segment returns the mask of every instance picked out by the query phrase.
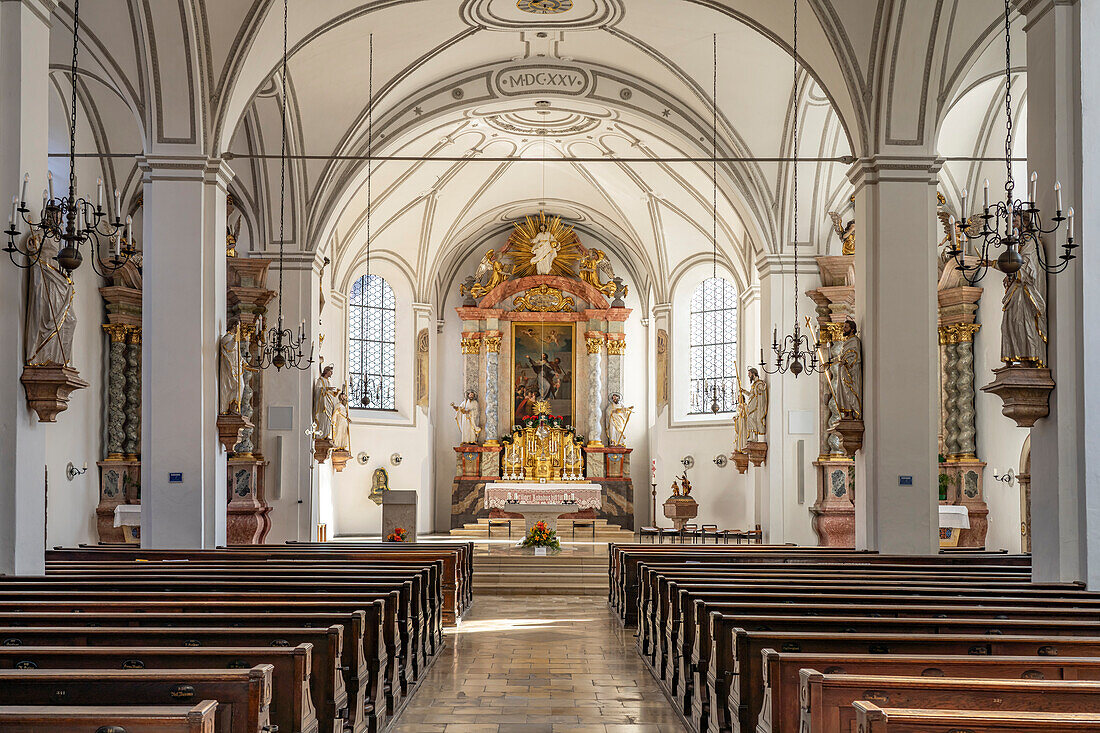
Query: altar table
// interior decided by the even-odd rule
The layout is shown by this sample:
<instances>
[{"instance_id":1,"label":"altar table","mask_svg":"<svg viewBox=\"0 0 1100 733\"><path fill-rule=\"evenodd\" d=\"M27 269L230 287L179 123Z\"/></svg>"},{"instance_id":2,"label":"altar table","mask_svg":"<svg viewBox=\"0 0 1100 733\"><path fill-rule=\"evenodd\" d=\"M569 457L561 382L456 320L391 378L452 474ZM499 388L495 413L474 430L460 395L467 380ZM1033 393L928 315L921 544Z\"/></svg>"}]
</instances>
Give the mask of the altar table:
<instances>
[{"instance_id":1,"label":"altar table","mask_svg":"<svg viewBox=\"0 0 1100 733\"><path fill-rule=\"evenodd\" d=\"M602 488L599 484L565 482L555 483L516 483L488 483L485 488L485 506L489 509L497 509L522 515L525 521L525 536L538 521L544 521L550 529L556 531L558 518L562 515L588 509L599 509L602 505ZM567 497L574 499L575 503L564 503ZM518 503L508 503L509 497Z\"/></svg>"}]
</instances>

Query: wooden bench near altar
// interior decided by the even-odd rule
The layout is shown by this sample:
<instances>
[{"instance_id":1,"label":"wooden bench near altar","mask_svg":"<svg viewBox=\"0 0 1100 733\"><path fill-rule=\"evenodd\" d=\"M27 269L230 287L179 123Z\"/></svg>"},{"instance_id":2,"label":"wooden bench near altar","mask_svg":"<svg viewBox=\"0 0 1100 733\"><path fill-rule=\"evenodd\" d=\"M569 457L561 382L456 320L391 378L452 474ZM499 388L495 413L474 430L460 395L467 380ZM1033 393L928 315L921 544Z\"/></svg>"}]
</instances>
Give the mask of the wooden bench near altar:
<instances>
[{"instance_id":1,"label":"wooden bench near altar","mask_svg":"<svg viewBox=\"0 0 1100 733\"><path fill-rule=\"evenodd\" d=\"M602 503L602 487L597 484L567 482L555 483L539 483L510 482L487 484L485 490L485 503L487 508L519 514L525 519L525 536L538 521L544 521L550 529L556 531L558 518L565 514L570 514L587 509L598 510Z\"/></svg>"}]
</instances>

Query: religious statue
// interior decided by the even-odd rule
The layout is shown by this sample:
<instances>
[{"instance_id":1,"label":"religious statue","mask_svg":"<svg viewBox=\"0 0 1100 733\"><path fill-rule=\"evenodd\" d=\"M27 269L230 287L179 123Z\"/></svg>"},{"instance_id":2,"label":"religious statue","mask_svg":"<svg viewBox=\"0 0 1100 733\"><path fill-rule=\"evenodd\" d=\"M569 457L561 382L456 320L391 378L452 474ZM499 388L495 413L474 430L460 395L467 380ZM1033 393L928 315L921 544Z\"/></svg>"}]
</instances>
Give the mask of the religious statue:
<instances>
[{"instance_id":1,"label":"religious statue","mask_svg":"<svg viewBox=\"0 0 1100 733\"><path fill-rule=\"evenodd\" d=\"M856 225L855 220L850 220L845 224L842 223L843 220L837 212L828 212L833 224L834 231L842 241L842 255L855 255L855 245Z\"/></svg>"},{"instance_id":2,"label":"religious statue","mask_svg":"<svg viewBox=\"0 0 1100 733\"><path fill-rule=\"evenodd\" d=\"M554 261L559 251L559 244L546 225L541 223L537 234L530 240L532 255L532 263L538 275L547 275L551 273Z\"/></svg>"},{"instance_id":3,"label":"religious statue","mask_svg":"<svg viewBox=\"0 0 1100 733\"><path fill-rule=\"evenodd\" d=\"M609 397L609 405L606 428L608 445L614 447L620 447L625 446L625 431L632 414L634 406L622 406L622 396L617 392L613 392Z\"/></svg>"},{"instance_id":4,"label":"religious statue","mask_svg":"<svg viewBox=\"0 0 1100 733\"><path fill-rule=\"evenodd\" d=\"M592 247L581 260L579 264L579 278L589 284L608 297L615 296L618 285L614 281L615 276L611 265L604 252ZM605 278L604 282L599 281L601 275ZM623 296L627 295L624 288Z\"/></svg>"},{"instance_id":5,"label":"religious statue","mask_svg":"<svg viewBox=\"0 0 1100 733\"><path fill-rule=\"evenodd\" d=\"M384 493L389 490L388 481L388 471L383 467L379 467L372 473L371 489L368 497L378 505L382 504Z\"/></svg>"},{"instance_id":6,"label":"religious statue","mask_svg":"<svg viewBox=\"0 0 1100 733\"><path fill-rule=\"evenodd\" d=\"M682 495L679 483L675 479L671 485L671 489L673 493L673 496L678 497Z\"/></svg>"},{"instance_id":7,"label":"religious statue","mask_svg":"<svg viewBox=\"0 0 1100 733\"><path fill-rule=\"evenodd\" d=\"M481 298L507 279L507 275L500 257L494 249L488 250L474 273L474 283L468 286L464 285L460 287L460 293L470 295L475 298ZM488 280L482 284L482 280L487 276Z\"/></svg>"},{"instance_id":8,"label":"religious statue","mask_svg":"<svg viewBox=\"0 0 1100 733\"><path fill-rule=\"evenodd\" d=\"M862 419L863 372L861 338L857 335L855 323L849 319L842 327L842 339L838 353L832 355L828 364L829 376L838 409L843 419Z\"/></svg>"},{"instance_id":9,"label":"religious statue","mask_svg":"<svg viewBox=\"0 0 1100 733\"><path fill-rule=\"evenodd\" d=\"M750 383L749 389L744 392L744 398L746 440L764 441L766 434L766 423L768 411L768 385L761 377L756 368L748 368Z\"/></svg>"},{"instance_id":10,"label":"religious statue","mask_svg":"<svg viewBox=\"0 0 1100 733\"><path fill-rule=\"evenodd\" d=\"M1023 265L1019 271L1004 278L1005 292L1002 300L1003 314L1001 326L1001 359L1005 364L1038 367L1045 367L1047 346L1045 300L1036 288L1034 272L1030 259L1025 255Z\"/></svg>"},{"instance_id":11,"label":"religious statue","mask_svg":"<svg viewBox=\"0 0 1100 733\"><path fill-rule=\"evenodd\" d=\"M73 281L59 269L55 260L58 249L55 240L47 239L45 243L37 242L41 249L38 261L30 269L26 331L26 365L69 365L72 357L72 347L76 324L76 315L73 307L75 292Z\"/></svg>"},{"instance_id":12,"label":"religious statue","mask_svg":"<svg viewBox=\"0 0 1100 733\"><path fill-rule=\"evenodd\" d=\"M337 408L339 391L332 386L330 380L334 371L332 364L323 366L320 374L314 384L312 396L312 416L315 428L315 438L323 440L331 440L333 435L333 422Z\"/></svg>"},{"instance_id":13,"label":"religious statue","mask_svg":"<svg viewBox=\"0 0 1100 733\"><path fill-rule=\"evenodd\" d=\"M228 331L219 339L219 414L240 414L243 389L243 378L244 366L241 350L241 337L239 322L232 330Z\"/></svg>"},{"instance_id":14,"label":"religious statue","mask_svg":"<svg viewBox=\"0 0 1100 733\"><path fill-rule=\"evenodd\" d=\"M227 221L226 232L226 256L233 258L237 257L236 245L242 225L242 215L238 213L233 221Z\"/></svg>"},{"instance_id":15,"label":"religious statue","mask_svg":"<svg viewBox=\"0 0 1100 733\"><path fill-rule=\"evenodd\" d=\"M459 429L461 444L477 444L477 439L482 429L479 425L479 419L480 407L476 392L472 389L466 391L463 402L458 405L451 403L451 407L455 410L455 419Z\"/></svg>"},{"instance_id":16,"label":"religious statue","mask_svg":"<svg viewBox=\"0 0 1100 733\"><path fill-rule=\"evenodd\" d=\"M342 450L350 452L350 426L349 399L345 388L338 393L338 405L333 415L332 441L334 450Z\"/></svg>"},{"instance_id":17,"label":"religious statue","mask_svg":"<svg viewBox=\"0 0 1100 733\"><path fill-rule=\"evenodd\" d=\"M680 492L677 494L685 497L689 497L693 486L687 477L686 471L679 477L680 483Z\"/></svg>"}]
</instances>

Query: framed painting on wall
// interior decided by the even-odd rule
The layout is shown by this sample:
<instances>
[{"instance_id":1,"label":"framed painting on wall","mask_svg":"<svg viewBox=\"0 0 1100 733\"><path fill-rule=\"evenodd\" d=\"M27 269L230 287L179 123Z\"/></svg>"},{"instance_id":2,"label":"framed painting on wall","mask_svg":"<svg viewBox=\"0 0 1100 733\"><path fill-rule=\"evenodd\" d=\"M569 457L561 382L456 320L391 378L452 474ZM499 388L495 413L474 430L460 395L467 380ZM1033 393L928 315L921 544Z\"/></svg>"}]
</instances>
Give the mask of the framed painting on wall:
<instances>
[{"instance_id":1,"label":"framed painting on wall","mask_svg":"<svg viewBox=\"0 0 1100 733\"><path fill-rule=\"evenodd\" d=\"M549 401L549 414L562 416L567 424L573 424L575 409L575 324L555 322L513 322L512 327L512 359L513 423L517 424L525 418L536 415L536 402Z\"/></svg>"}]
</instances>

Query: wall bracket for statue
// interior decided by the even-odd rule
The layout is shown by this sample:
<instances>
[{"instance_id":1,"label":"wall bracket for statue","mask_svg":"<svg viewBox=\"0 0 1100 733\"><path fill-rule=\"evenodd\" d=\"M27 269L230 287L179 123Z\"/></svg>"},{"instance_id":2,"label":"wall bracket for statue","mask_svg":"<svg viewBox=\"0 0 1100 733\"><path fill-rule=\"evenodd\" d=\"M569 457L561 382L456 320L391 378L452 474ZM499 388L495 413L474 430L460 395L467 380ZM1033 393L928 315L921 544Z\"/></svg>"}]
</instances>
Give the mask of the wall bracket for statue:
<instances>
[{"instance_id":1,"label":"wall bracket for statue","mask_svg":"<svg viewBox=\"0 0 1100 733\"><path fill-rule=\"evenodd\" d=\"M995 379L981 390L1001 397L1003 404L1002 413L1011 419L1020 427L1031 428L1036 421L1049 415L1049 396L1055 387L1050 368L1019 365L1008 365L994 370Z\"/></svg>"},{"instance_id":2,"label":"wall bracket for statue","mask_svg":"<svg viewBox=\"0 0 1100 733\"><path fill-rule=\"evenodd\" d=\"M843 418L836 422L834 431L841 436L842 442L842 447L846 455L850 457L854 457L855 453L862 448L864 432L864 423L862 419L849 417Z\"/></svg>"},{"instance_id":3,"label":"wall bracket for statue","mask_svg":"<svg viewBox=\"0 0 1100 733\"><path fill-rule=\"evenodd\" d=\"M333 444L331 440L327 438L314 438L314 459L318 464L322 464L326 462L330 456L333 450Z\"/></svg>"},{"instance_id":4,"label":"wall bracket for statue","mask_svg":"<svg viewBox=\"0 0 1100 733\"><path fill-rule=\"evenodd\" d=\"M759 467L763 466L766 462L768 451L768 444L764 441L747 441L745 452L752 465Z\"/></svg>"},{"instance_id":5,"label":"wall bracket for statue","mask_svg":"<svg viewBox=\"0 0 1100 733\"><path fill-rule=\"evenodd\" d=\"M749 468L750 462L750 457L747 453L740 451L734 451L730 457L739 474L745 474Z\"/></svg>"},{"instance_id":6,"label":"wall bracket for statue","mask_svg":"<svg viewBox=\"0 0 1100 733\"><path fill-rule=\"evenodd\" d=\"M23 385L28 405L37 415L39 422L56 422L57 415L67 409L69 398L73 391L89 387L89 383L80 378L78 370L70 366L58 364L25 365L20 380Z\"/></svg>"},{"instance_id":7,"label":"wall bracket for statue","mask_svg":"<svg viewBox=\"0 0 1100 733\"><path fill-rule=\"evenodd\" d=\"M251 421L247 419L242 415L235 413L224 413L218 415L216 422L219 440L229 454L240 440L241 432L247 428L254 427Z\"/></svg>"},{"instance_id":8,"label":"wall bracket for statue","mask_svg":"<svg viewBox=\"0 0 1100 733\"><path fill-rule=\"evenodd\" d=\"M342 472L348 462L352 457L351 452L343 448L337 448L331 452L330 456L334 471L338 472Z\"/></svg>"}]
</instances>

